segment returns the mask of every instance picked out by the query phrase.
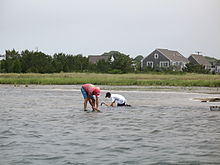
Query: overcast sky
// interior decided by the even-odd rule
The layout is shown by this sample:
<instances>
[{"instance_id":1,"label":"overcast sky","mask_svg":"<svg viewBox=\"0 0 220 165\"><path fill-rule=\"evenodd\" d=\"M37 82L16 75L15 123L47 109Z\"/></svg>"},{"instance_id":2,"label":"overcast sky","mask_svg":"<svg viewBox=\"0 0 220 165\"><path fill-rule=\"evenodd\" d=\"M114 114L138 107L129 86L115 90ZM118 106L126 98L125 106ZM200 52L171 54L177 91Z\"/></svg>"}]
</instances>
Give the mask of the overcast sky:
<instances>
[{"instance_id":1,"label":"overcast sky","mask_svg":"<svg viewBox=\"0 0 220 165\"><path fill-rule=\"evenodd\" d=\"M4 54L7 49L14 49L21 51L26 49L31 50L38 50L50 55L61 52L68 54L98 55L112 50L116 50L134 57L138 55L146 56L157 48L165 48L178 51L182 54L187 57L196 51L202 51L204 55L215 57L220 59L220 0L0 0L0 54Z\"/></svg>"}]
</instances>

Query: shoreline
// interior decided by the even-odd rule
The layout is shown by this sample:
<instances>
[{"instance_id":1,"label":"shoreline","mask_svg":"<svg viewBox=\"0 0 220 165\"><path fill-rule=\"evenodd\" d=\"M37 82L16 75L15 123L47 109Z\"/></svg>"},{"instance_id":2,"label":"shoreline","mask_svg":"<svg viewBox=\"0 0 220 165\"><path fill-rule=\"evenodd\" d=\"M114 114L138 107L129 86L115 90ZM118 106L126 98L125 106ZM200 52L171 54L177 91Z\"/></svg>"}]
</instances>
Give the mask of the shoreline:
<instances>
[{"instance_id":1,"label":"shoreline","mask_svg":"<svg viewBox=\"0 0 220 165\"><path fill-rule=\"evenodd\" d=\"M109 90L114 91L143 91L162 92L179 92L194 93L213 94L220 94L220 88L218 87L198 87L194 86L190 87L180 86L142 86L124 85L120 86L112 85L96 85L98 86L102 89L100 90L107 91ZM76 90L80 89L81 87L81 85L37 85L33 84L27 85L23 85L17 84L19 85L7 84L0 84L0 88L8 87L21 88L34 88L53 89Z\"/></svg>"}]
</instances>

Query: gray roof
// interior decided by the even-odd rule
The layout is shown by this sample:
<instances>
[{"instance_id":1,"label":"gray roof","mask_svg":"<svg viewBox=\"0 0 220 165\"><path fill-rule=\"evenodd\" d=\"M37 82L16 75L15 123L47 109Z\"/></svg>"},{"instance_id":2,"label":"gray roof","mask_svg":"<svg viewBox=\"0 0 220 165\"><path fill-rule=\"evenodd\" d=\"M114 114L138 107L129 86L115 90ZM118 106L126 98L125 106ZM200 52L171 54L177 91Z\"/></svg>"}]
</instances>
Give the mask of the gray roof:
<instances>
[{"instance_id":1,"label":"gray roof","mask_svg":"<svg viewBox=\"0 0 220 165\"><path fill-rule=\"evenodd\" d=\"M99 55L89 55L88 58L89 59L89 63L95 64L100 60L106 60L104 61L108 60L109 56L104 55L106 56L102 55L101 56Z\"/></svg>"},{"instance_id":2,"label":"gray roof","mask_svg":"<svg viewBox=\"0 0 220 165\"><path fill-rule=\"evenodd\" d=\"M196 60L198 64L206 66L211 66L210 62L203 56L201 55L191 54L190 56Z\"/></svg>"},{"instance_id":3,"label":"gray roof","mask_svg":"<svg viewBox=\"0 0 220 165\"><path fill-rule=\"evenodd\" d=\"M189 62L187 58L186 58L177 51L170 50L166 49L155 49L157 50L163 54L165 56L172 61L180 61L188 63Z\"/></svg>"}]
</instances>

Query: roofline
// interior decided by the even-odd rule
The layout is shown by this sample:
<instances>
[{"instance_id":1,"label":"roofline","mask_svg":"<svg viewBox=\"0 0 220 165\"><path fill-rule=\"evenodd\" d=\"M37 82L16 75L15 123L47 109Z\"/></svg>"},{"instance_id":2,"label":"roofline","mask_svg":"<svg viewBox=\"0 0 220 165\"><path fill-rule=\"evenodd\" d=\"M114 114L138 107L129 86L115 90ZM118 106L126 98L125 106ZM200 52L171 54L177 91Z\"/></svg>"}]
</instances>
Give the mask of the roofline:
<instances>
[{"instance_id":1,"label":"roofline","mask_svg":"<svg viewBox=\"0 0 220 165\"><path fill-rule=\"evenodd\" d=\"M145 61L143 60L145 59L152 53L157 50L158 51L162 54L169 60L173 62L173 60L168 57L158 49L162 49L163 48L157 48L153 51L147 56L142 59L141 62ZM163 50L173 51L178 53L179 54L183 57L189 62L188 58L187 58L184 56L179 52L175 50L163 49ZM180 62L182 62L181 60Z\"/></svg>"},{"instance_id":2,"label":"roofline","mask_svg":"<svg viewBox=\"0 0 220 165\"><path fill-rule=\"evenodd\" d=\"M98 57L102 55L100 55L88 55L88 57Z\"/></svg>"},{"instance_id":3,"label":"roofline","mask_svg":"<svg viewBox=\"0 0 220 165\"><path fill-rule=\"evenodd\" d=\"M171 61L173 61L163 53L158 49L155 50L157 50L162 54L168 59ZM165 49L163 50L168 50L171 51L169 49Z\"/></svg>"},{"instance_id":4,"label":"roofline","mask_svg":"<svg viewBox=\"0 0 220 165\"><path fill-rule=\"evenodd\" d=\"M198 60L193 57L194 55L197 56L203 56L201 57L206 58L202 55L192 54L188 57L192 56L193 58L198 64L203 65L207 65L205 64L200 64L200 62L198 61L196 61ZM212 65L208 60L206 61L208 61L210 65Z\"/></svg>"},{"instance_id":5,"label":"roofline","mask_svg":"<svg viewBox=\"0 0 220 165\"><path fill-rule=\"evenodd\" d=\"M193 56L197 54L192 54L188 57L192 56L190 57L193 57L193 59L199 64L201 63L198 61L196 61L198 60L194 58Z\"/></svg>"},{"instance_id":6,"label":"roofline","mask_svg":"<svg viewBox=\"0 0 220 165\"><path fill-rule=\"evenodd\" d=\"M156 50L158 49L154 49L152 52L142 59L141 62L144 61L145 58L146 58L152 53Z\"/></svg>"},{"instance_id":7,"label":"roofline","mask_svg":"<svg viewBox=\"0 0 220 165\"><path fill-rule=\"evenodd\" d=\"M160 48L156 48L156 49L149 54L149 55L142 59L143 62L145 58L146 58L152 53L157 50L158 51L165 56L168 60L173 61L165 55L165 54L158 50L160 49ZM168 49L163 49L166 50L170 50ZM163 48L161 48L161 49L162 49Z\"/></svg>"}]
</instances>

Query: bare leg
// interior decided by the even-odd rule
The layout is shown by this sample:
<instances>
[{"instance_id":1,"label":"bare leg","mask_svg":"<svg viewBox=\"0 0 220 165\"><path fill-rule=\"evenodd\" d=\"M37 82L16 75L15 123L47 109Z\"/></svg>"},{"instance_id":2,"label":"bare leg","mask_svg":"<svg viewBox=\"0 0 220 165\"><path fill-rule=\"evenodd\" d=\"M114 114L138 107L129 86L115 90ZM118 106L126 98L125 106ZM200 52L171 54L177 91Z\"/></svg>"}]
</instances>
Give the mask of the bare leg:
<instances>
[{"instance_id":1,"label":"bare leg","mask_svg":"<svg viewBox=\"0 0 220 165\"><path fill-rule=\"evenodd\" d=\"M84 111L87 111L87 107L88 99L84 99Z\"/></svg>"},{"instance_id":2,"label":"bare leg","mask_svg":"<svg viewBox=\"0 0 220 165\"><path fill-rule=\"evenodd\" d=\"M93 107L95 107L95 99L91 98L90 100L89 98L89 102L92 107L93 111L94 111L94 108Z\"/></svg>"}]
</instances>

